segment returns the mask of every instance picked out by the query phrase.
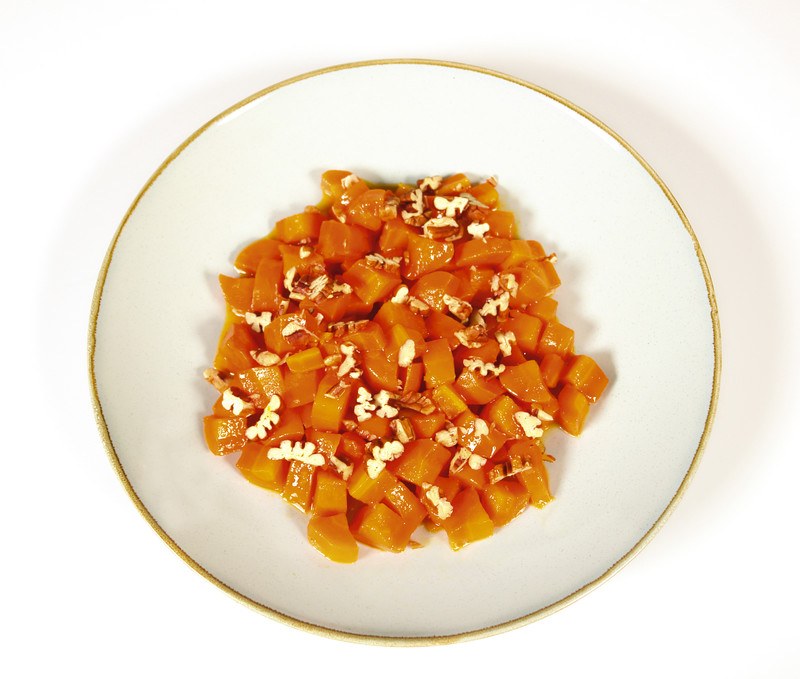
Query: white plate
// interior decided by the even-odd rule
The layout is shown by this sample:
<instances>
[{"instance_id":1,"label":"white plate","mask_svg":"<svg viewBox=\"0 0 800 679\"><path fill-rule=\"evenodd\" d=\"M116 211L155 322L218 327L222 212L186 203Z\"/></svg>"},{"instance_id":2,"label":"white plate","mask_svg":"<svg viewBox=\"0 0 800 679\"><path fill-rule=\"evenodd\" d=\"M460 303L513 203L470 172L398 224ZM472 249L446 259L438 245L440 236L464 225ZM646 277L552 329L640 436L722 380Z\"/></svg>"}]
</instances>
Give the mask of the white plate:
<instances>
[{"instance_id":1,"label":"white plate","mask_svg":"<svg viewBox=\"0 0 800 679\"><path fill-rule=\"evenodd\" d=\"M714 411L719 363L718 329L711 282L694 233L664 184L631 148L594 118L551 93L503 75L461 65L425 62L372 62L324 70L276 85L232 107L190 137L156 172L131 207L113 241L99 280L91 326L90 357L100 428L120 478L148 521L184 560L235 597L289 623L347 638L379 637L383 642L424 643L488 634L533 620L575 600L624 564L643 545L668 514L695 466ZM215 396L199 375L211 361L224 313L215 275L232 271L232 255L245 243L268 232L275 220L318 201L320 173L329 168L350 169L375 182L394 182L462 170L477 177L497 174L505 203L518 214L523 236L537 239L559 255L559 318L575 329L577 350L598 357L612 383L578 440L556 432L547 443L557 460L550 468L555 501L542 511L530 510L492 537L454 554L442 534L432 535L426 548L392 555L364 548L356 565L336 565L322 558L305 540L306 519L276 496L247 483L228 460L207 453L200 425Z\"/></svg>"}]
</instances>

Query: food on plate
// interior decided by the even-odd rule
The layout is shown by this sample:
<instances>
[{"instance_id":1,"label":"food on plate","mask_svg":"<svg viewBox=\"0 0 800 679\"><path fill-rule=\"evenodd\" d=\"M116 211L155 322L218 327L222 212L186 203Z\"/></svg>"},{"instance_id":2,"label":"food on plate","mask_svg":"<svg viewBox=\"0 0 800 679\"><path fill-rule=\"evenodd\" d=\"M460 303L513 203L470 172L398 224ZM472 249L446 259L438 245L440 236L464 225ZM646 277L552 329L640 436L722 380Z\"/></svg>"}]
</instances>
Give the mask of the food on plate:
<instances>
[{"instance_id":1,"label":"food on plate","mask_svg":"<svg viewBox=\"0 0 800 679\"><path fill-rule=\"evenodd\" d=\"M279 221L270 235L246 246L234 260L238 276L219 275L229 312L213 364L203 375L220 393L203 425L207 446L216 455L239 453L237 467L252 484L280 493L286 501L309 515L308 541L330 560L347 563L357 560L359 543L395 553L418 544L412 537L419 527L445 531L454 551L488 536L532 505L542 509L551 499L545 464L554 460L545 450L544 437L553 428L580 435L588 413L609 382L592 357L574 353L574 331L559 322L553 293L560 284L554 254L548 254L537 241L518 239L514 214L501 208L495 179L473 184L465 174L426 177L414 183L380 188L347 171L326 171L322 177L323 202Z\"/></svg>"}]
</instances>

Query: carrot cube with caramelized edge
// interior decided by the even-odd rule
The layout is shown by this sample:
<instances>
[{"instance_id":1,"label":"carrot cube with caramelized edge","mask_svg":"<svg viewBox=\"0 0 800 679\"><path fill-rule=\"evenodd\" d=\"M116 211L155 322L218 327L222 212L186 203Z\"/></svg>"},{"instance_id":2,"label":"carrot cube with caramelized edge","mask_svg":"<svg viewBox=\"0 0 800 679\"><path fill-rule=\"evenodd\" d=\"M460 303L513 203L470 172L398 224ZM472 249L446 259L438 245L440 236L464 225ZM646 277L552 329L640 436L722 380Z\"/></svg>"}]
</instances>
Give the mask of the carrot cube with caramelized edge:
<instances>
[{"instance_id":1,"label":"carrot cube with caramelized edge","mask_svg":"<svg viewBox=\"0 0 800 679\"><path fill-rule=\"evenodd\" d=\"M475 489L470 487L463 490L456 496L453 502L453 513L443 524L448 536L451 548L456 551L471 543L491 536L494 531L494 525L491 519L481 504L478 493Z\"/></svg>"},{"instance_id":2,"label":"carrot cube with caramelized edge","mask_svg":"<svg viewBox=\"0 0 800 679\"><path fill-rule=\"evenodd\" d=\"M408 543L407 529L401 517L386 505L380 504L368 505L360 509L356 514L350 527L355 539L373 547L386 551L399 552L404 550Z\"/></svg>"},{"instance_id":3,"label":"carrot cube with caramelized edge","mask_svg":"<svg viewBox=\"0 0 800 679\"><path fill-rule=\"evenodd\" d=\"M317 515L325 516L345 513L347 508L347 484L341 477L330 471L321 470L317 472L312 512Z\"/></svg>"},{"instance_id":4,"label":"carrot cube with caramelized edge","mask_svg":"<svg viewBox=\"0 0 800 679\"><path fill-rule=\"evenodd\" d=\"M267 453L268 447L258 442L248 442L244 447L236 465L244 477L253 484L274 491L281 491L286 479L289 463L285 460L269 460Z\"/></svg>"},{"instance_id":5,"label":"carrot cube with caramelized edge","mask_svg":"<svg viewBox=\"0 0 800 679\"><path fill-rule=\"evenodd\" d=\"M363 258L354 263L341 277L344 282L351 285L357 296L367 304L373 304L377 301L388 298L400 282L399 268L393 265L385 266L381 263L374 264L367 258Z\"/></svg>"},{"instance_id":6,"label":"carrot cube with caramelized edge","mask_svg":"<svg viewBox=\"0 0 800 679\"><path fill-rule=\"evenodd\" d=\"M548 353L555 353L563 357L573 352L574 344L574 331L555 320L548 321L541 336L537 348L538 355L544 355Z\"/></svg>"},{"instance_id":7,"label":"carrot cube with caramelized edge","mask_svg":"<svg viewBox=\"0 0 800 679\"><path fill-rule=\"evenodd\" d=\"M468 409L468 405L454 388L451 384L441 384L434 389L431 394L432 399L448 418L453 418Z\"/></svg>"},{"instance_id":8,"label":"carrot cube with caramelized edge","mask_svg":"<svg viewBox=\"0 0 800 679\"><path fill-rule=\"evenodd\" d=\"M584 394L583 394L570 384L565 384L559 393L558 398L558 403L559 407L556 416L556 420L563 430L572 435L576 436L580 434L583 428L584 422L589 410L589 401Z\"/></svg>"},{"instance_id":9,"label":"carrot cube with caramelized edge","mask_svg":"<svg viewBox=\"0 0 800 679\"><path fill-rule=\"evenodd\" d=\"M354 563L358 557L358 545L349 528L345 513L327 516L312 516L308 523L307 534L309 543L322 554L332 561L339 563Z\"/></svg>"},{"instance_id":10,"label":"carrot cube with caramelized edge","mask_svg":"<svg viewBox=\"0 0 800 679\"><path fill-rule=\"evenodd\" d=\"M239 315L243 315L251 309L254 285L254 277L248 277L236 278L220 275L219 280L223 295L227 303L232 310Z\"/></svg>"},{"instance_id":11,"label":"carrot cube with caramelized edge","mask_svg":"<svg viewBox=\"0 0 800 679\"><path fill-rule=\"evenodd\" d=\"M452 352L446 339L437 339L426 342L425 352L422 357L423 363L425 370L425 384L427 389L432 389L440 385L452 383L456 378Z\"/></svg>"},{"instance_id":12,"label":"carrot cube with caramelized edge","mask_svg":"<svg viewBox=\"0 0 800 679\"><path fill-rule=\"evenodd\" d=\"M442 268L451 262L455 252L455 248L452 242L438 241L411 233L408 237L407 254L407 260L404 266L403 274L407 279L416 280L426 274Z\"/></svg>"},{"instance_id":13,"label":"carrot cube with caramelized edge","mask_svg":"<svg viewBox=\"0 0 800 679\"><path fill-rule=\"evenodd\" d=\"M518 481L513 478L506 478L494 484L487 485L481 492L487 512L495 526L501 526L508 523L525 510L529 502L529 494L525 487Z\"/></svg>"},{"instance_id":14,"label":"carrot cube with caramelized edge","mask_svg":"<svg viewBox=\"0 0 800 679\"><path fill-rule=\"evenodd\" d=\"M263 259L280 259L280 253L279 248L280 242L272 238L263 238L252 243L239 252L234 263L235 269L241 273L246 274L251 276L255 274L259 263Z\"/></svg>"},{"instance_id":15,"label":"carrot cube with caramelized edge","mask_svg":"<svg viewBox=\"0 0 800 679\"><path fill-rule=\"evenodd\" d=\"M563 378L564 382L572 385L579 391L591 402L595 402L602 394L608 383L608 378L602 370L592 358L584 355L577 355L571 359Z\"/></svg>"},{"instance_id":16,"label":"carrot cube with caramelized edge","mask_svg":"<svg viewBox=\"0 0 800 679\"><path fill-rule=\"evenodd\" d=\"M348 482L348 493L354 498L365 504L374 504L381 501L389 489L393 487L396 482L395 475L386 469L384 469L373 478L369 474L368 468L365 461L356 466Z\"/></svg>"},{"instance_id":17,"label":"carrot cube with caramelized edge","mask_svg":"<svg viewBox=\"0 0 800 679\"><path fill-rule=\"evenodd\" d=\"M317 467L298 460L293 460L290 464L282 494L285 500L299 509L304 512L308 512L312 500Z\"/></svg>"},{"instance_id":18,"label":"carrot cube with caramelized edge","mask_svg":"<svg viewBox=\"0 0 800 679\"><path fill-rule=\"evenodd\" d=\"M320 226L324 218L320 212L314 209L310 209L300 213L284 218L276 223L275 234L277 238L287 243L295 243L317 238L319 234Z\"/></svg>"},{"instance_id":19,"label":"carrot cube with caramelized edge","mask_svg":"<svg viewBox=\"0 0 800 679\"><path fill-rule=\"evenodd\" d=\"M346 410L351 400L352 386L341 383L336 373L327 373L320 382L313 400L312 417L313 427L318 430L336 432L340 431Z\"/></svg>"},{"instance_id":20,"label":"carrot cube with caramelized edge","mask_svg":"<svg viewBox=\"0 0 800 679\"><path fill-rule=\"evenodd\" d=\"M205 416L204 421L204 437L210 451L216 455L226 455L242 449L248 440L245 434L247 427L247 421L245 417L230 417L222 418L214 416Z\"/></svg>"},{"instance_id":21,"label":"carrot cube with caramelized edge","mask_svg":"<svg viewBox=\"0 0 800 679\"><path fill-rule=\"evenodd\" d=\"M349 258L360 258L372 251L373 245L373 235L367 230L359 226L344 224L336 220L326 220L321 224L317 249L320 254L327 262L340 263Z\"/></svg>"}]
</instances>

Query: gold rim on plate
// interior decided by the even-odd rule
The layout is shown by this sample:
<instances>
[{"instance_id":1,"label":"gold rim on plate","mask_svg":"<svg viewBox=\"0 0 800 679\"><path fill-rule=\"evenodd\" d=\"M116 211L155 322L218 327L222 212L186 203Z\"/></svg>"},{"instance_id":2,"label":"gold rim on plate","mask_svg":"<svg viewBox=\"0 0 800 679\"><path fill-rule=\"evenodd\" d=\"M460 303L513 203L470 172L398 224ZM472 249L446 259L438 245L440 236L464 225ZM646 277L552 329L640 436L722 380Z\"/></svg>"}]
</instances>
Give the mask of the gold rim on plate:
<instances>
[{"instance_id":1,"label":"gold rim on plate","mask_svg":"<svg viewBox=\"0 0 800 679\"><path fill-rule=\"evenodd\" d=\"M88 366L94 411L101 437L111 462L120 480L137 508L150 525L175 553L197 572L240 602L287 625L306 631L341 640L395 646L420 646L445 644L485 637L517 628L545 617L576 601L618 572L649 542L671 514L696 470L710 431L717 404L721 366L719 318L712 280L701 246L685 214L668 188L646 161L623 138L594 116L559 95L515 77L480 67L454 62L420 59L388 59L348 63L309 72L275 84L240 101L207 122L175 149L151 176L132 203L113 237L99 272L91 309L88 342ZM707 288L714 339L714 370L711 396L702 436L687 472L672 499L652 526L634 546L602 575L560 600L536 611L509 621L477 630L442 636L400 637L356 634L305 622L284 614L247 597L216 578L188 555L161 527L143 504L127 477L112 443L97 390L94 366L97 321L105 282L116 245L125 226L143 196L160 175L178 155L207 129L252 102L278 89L309 78L345 69L398 64L412 64L461 69L495 77L535 91L563 105L591 122L618 142L647 172L658 185L677 213L693 243Z\"/></svg>"}]
</instances>

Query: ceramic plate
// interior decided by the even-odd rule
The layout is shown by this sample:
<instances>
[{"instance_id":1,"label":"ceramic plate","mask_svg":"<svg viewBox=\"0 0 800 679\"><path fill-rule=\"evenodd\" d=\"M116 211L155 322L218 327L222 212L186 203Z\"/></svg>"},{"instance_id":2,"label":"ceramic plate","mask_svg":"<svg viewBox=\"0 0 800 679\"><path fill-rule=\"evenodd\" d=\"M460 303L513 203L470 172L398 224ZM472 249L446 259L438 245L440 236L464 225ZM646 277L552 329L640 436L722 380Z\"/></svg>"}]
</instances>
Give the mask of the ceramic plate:
<instances>
[{"instance_id":1,"label":"ceramic plate","mask_svg":"<svg viewBox=\"0 0 800 679\"><path fill-rule=\"evenodd\" d=\"M100 430L121 480L148 521L186 562L236 598L288 623L350 639L377 638L386 643L428 643L491 633L540 618L583 595L625 563L643 545L668 514L695 466L713 414L719 365L716 313L711 283L697 240L674 198L648 165L620 138L595 119L552 93L503 75L461 65L425 62L373 62L328 69L278 84L232 107L194 134L157 170L135 201L114 238L99 279L91 325L90 362ZM498 176L505 205L517 213L523 237L537 239L559 256L561 320L576 330L578 351L597 357L612 381L580 439L556 431L547 442L557 461L549 468L555 501L543 510L530 510L489 539L452 553L443 534L429 534L425 547L395 555L364 548L356 565L337 565L321 557L305 540L306 518L275 495L247 483L236 471L233 459L213 457L204 446L200 422L216 396L200 375L212 360L224 312L216 274L232 271L233 255L249 241L266 233L277 219L318 200L320 173L329 168L349 169L374 182L405 181L427 175L464 171L476 177Z\"/></svg>"}]
</instances>

